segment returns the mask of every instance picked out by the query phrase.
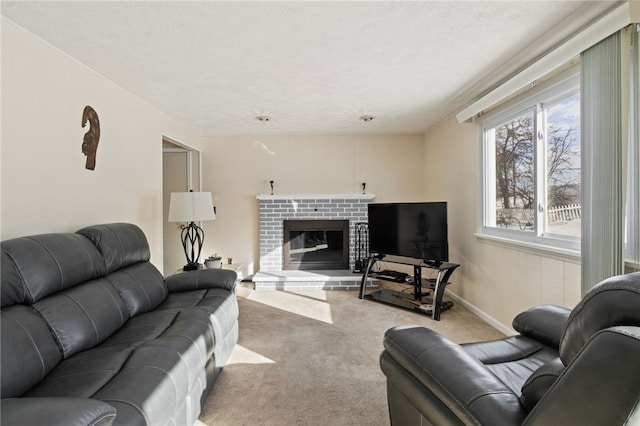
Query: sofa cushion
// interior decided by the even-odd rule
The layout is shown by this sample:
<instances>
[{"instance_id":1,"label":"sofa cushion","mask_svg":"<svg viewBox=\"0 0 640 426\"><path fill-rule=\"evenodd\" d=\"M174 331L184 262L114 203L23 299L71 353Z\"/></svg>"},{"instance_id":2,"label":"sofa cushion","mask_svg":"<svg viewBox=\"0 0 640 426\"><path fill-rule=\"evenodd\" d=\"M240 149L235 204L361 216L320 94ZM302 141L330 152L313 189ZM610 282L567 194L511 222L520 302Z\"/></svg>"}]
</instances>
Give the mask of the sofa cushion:
<instances>
[{"instance_id":1,"label":"sofa cushion","mask_svg":"<svg viewBox=\"0 0 640 426\"><path fill-rule=\"evenodd\" d=\"M86 227L77 231L77 233L82 235L89 239L97 248L104 258L106 269L106 273L110 273L126 266L141 262L145 262L150 260L150 253L147 239L142 230L136 225L125 223L113 223Z\"/></svg>"},{"instance_id":2,"label":"sofa cushion","mask_svg":"<svg viewBox=\"0 0 640 426\"><path fill-rule=\"evenodd\" d=\"M149 262L142 262L121 269L106 276L106 278L118 291L125 303L130 316L134 317L142 313L148 312L154 309L164 301L167 295L167 290L162 276L158 270Z\"/></svg>"},{"instance_id":3,"label":"sofa cushion","mask_svg":"<svg viewBox=\"0 0 640 426\"><path fill-rule=\"evenodd\" d=\"M175 320L179 312L171 311L154 311L138 316L129 320L121 329L101 345L101 347L121 348L138 347L151 340L158 338Z\"/></svg>"},{"instance_id":4,"label":"sofa cushion","mask_svg":"<svg viewBox=\"0 0 640 426\"><path fill-rule=\"evenodd\" d=\"M483 363L491 371L516 395L520 395L522 386L530 375L542 365L558 356L557 351L529 337L519 335L493 341L462 344L461 346L476 359Z\"/></svg>"},{"instance_id":5,"label":"sofa cushion","mask_svg":"<svg viewBox=\"0 0 640 426\"><path fill-rule=\"evenodd\" d=\"M215 368L214 375L218 373L221 366L225 365L238 339L238 306L236 298L226 290L222 288L209 288L200 290L170 293L164 303L157 308L158 311L167 310L181 310L181 316L188 312L200 312L200 318L208 323L212 329L216 338L213 358L215 358Z\"/></svg>"},{"instance_id":6,"label":"sofa cushion","mask_svg":"<svg viewBox=\"0 0 640 426\"><path fill-rule=\"evenodd\" d=\"M237 319L239 314L237 301L234 297L230 297L229 291L221 288L210 288L212 289L175 293L171 293L167 298L163 304L158 307L158 311L165 310L177 309L182 311L193 308L201 310L206 314L204 318L212 325L216 336L226 336L230 332L232 327L237 323Z\"/></svg>"},{"instance_id":7,"label":"sofa cushion","mask_svg":"<svg viewBox=\"0 0 640 426\"><path fill-rule=\"evenodd\" d=\"M57 341L65 358L79 352L93 347L105 340L117 330L121 328L129 318L129 314L123 301L117 291L110 282L104 278L84 283L73 288L48 297L34 304L33 308L38 311L47 322Z\"/></svg>"},{"instance_id":8,"label":"sofa cushion","mask_svg":"<svg viewBox=\"0 0 640 426\"><path fill-rule=\"evenodd\" d=\"M482 342L464 343L460 345L475 358L484 364L493 364L516 361L526 358L546 348L544 344L526 336L516 335L497 340Z\"/></svg>"},{"instance_id":9,"label":"sofa cushion","mask_svg":"<svg viewBox=\"0 0 640 426\"><path fill-rule=\"evenodd\" d=\"M565 366L561 362L560 358L554 358L554 359L544 364L531 374L522 387L522 392L520 400L522 405L527 412L531 411L564 370Z\"/></svg>"},{"instance_id":10,"label":"sofa cushion","mask_svg":"<svg viewBox=\"0 0 640 426\"><path fill-rule=\"evenodd\" d=\"M560 345L560 355L564 364L568 365L576 356L580 350L591 337L600 330L613 326L625 325L630 326L640 326L640 316L638 306L640 306L640 272L612 277L601 282L590 290L573 310L568 320Z\"/></svg>"},{"instance_id":11,"label":"sofa cushion","mask_svg":"<svg viewBox=\"0 0 640 426\"><path fill-rule=\"evenodd\" d=\"M109 348L100 347L79 353L63 361L44 379L26 393L24 397L49 397L47 396L89 398L97 392L117 374L130 355L134 348Z\"/></svg>"},{"instance_id":12,"label":"sofa cushion","mask_svg":"<svg viewBox=\"0 0 640 426\"><path fill-rule=\"evenodd\" d=\"M120 372L93 397L105 402L115 407L118 413L116 423L120 425L168 425L177 424L176 417L185 397L188 393L188 366L181 358L181 354L168 348L161 348L154 346L144 346L137 349L127 361Z\"/></svg>"},{"instance_id":13,"label":"sofa cushion","mask_svg":"<svg viewBox=\"0 0 640 426\"><path fill-rule=\"evenodd\" d=\"M213 354L217 342L207 316L204 312L196 310L188 310L179 313L174 322L157 338L144 344L144 348L155 347L161 353L166 350L180 354L182 361L188 367L186 376L189 389L196 385L200 375L204 370L206 364Z\"/></svg>"},{"instance_id":14,"label":"sofa cushion","mask_svg":"<svg viewBox=\"0 0 640 426\"><path fill-rule=\"evenodd\" d=\"M74 286L83 282L103 275L105 271L105 264L100 254L92 243L81 235L61 234L47 234L18 238L1 242L2 256L1 267L2 291L1 298L3 307L15 304L31 304L49 295Z\"/></svg>"},{"instance_id":15,"label":"sofa cushion","mask_svg":"<svg viewBox=\"0 0 640 426\"><path fill-rule=\"evenodd\" d=\"M0 394L1 398L18 397L39 382L59 363L62 358L61 352L43 319L34 311L30 308L22 305L16 305L2 310L0 320L0 337L1 387Z\"/></svg>"}]
</instances>

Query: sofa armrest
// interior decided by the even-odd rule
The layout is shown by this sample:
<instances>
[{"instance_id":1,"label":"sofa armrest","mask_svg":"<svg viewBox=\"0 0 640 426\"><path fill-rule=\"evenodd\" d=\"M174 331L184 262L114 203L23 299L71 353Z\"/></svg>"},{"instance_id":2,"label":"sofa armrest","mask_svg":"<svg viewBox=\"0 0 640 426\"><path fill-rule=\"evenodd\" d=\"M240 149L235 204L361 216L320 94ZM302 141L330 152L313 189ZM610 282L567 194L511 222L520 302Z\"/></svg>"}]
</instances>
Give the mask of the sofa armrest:
<instances>
[{"instance_id":1,"label":"sofa armrest","mask_svg":"<svg viewBox=\"0 0 640 426\"><path fill-rule=\"evenodd\" d=\"M585 345L530 413L524 424L529 425L571 424L578 425L635 425L640 417L640 405L637 400L640 393L640 356L640 327L632 326L619 326L605 329L595 334Z\"/></svg>"},{"instance_id":2,"label":"sofa armrest","mask_svg":"<svg viewBox=\"0 0 640 426\"><path fill-rule=\"evenodd\" d=\"M32 425L45 424L51 426L110 426L116 418L116 409L107 403L97 400L85 398L44 397L42 398L6 398L1 400L2 423L8 425Z\"/></svg>"},{"instance_id":3,"label":"sofa armrest","mask_svg":"<svg viewBox=\"0 0 640 426\"><path fill-rule=\"evenodd\" d=\"M530 337L558 350L560 342L566 323L571 312L568 308L552 305L539 305L517 315L514 319L512 325L514 329L523 335Z\"/></svg>"},{"instance_id":4,"label":"sofa armrest","mask_svg":"<svg viewBox=\"0 0 640 426\"><path fill-rule=\"evenodd\" d=\"M440 413L434 413L430 410L421 409L423 415L433 423L436 415L443 418L454 416L463 424L499 424L503 425L520 424L526 415L520 404L519 399L510 389L482 364L460 346L434 331L421 327L395 327L385 332L384 343L385 350L381 358L381 367L388 381L393 381L393 375L403 373L392 369L399 367L415 379L419 384L417 389L403 389L405 386L399 382L396 386L410 400L421 393L428 393L440 402ZM411 401L415 406L419 406L420 401Z\"/></svg>"},{"instance_id":5,"label":"sofa armrest","mask_svg":"<svg viewBox=\"0 0 640 426\"><path fill-rule=\"evenodd\" d=\"M178 273L168 277L165 280L169 293L194 290L216 288L222 288L230 291L234 291L236 285L237 275L235 271L222 269L204 269L200 270L192 271L182 273Z\"/></svg>"}]
</instances>

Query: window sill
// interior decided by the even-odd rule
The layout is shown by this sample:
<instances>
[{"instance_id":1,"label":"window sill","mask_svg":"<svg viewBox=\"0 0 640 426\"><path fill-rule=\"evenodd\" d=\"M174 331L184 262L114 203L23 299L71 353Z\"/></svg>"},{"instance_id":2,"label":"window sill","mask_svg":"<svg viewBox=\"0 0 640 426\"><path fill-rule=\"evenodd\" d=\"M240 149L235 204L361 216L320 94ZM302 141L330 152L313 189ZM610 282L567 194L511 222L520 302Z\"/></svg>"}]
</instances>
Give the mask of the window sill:
<instances>
[{"instance_id":1,"label":"window sill","mask_svg":"<svg viewBox=\"0 0 640 426\"><path fill-rule=\"evenodd\" d=\"M503 237L478 233L474 233L474 236L482 243L503 247L528 253L536 255L565 261L577 264L581 264L581 255L579 251L569 249L554 247L547 245L524 241Z\"/></svg>"}]
</instances>

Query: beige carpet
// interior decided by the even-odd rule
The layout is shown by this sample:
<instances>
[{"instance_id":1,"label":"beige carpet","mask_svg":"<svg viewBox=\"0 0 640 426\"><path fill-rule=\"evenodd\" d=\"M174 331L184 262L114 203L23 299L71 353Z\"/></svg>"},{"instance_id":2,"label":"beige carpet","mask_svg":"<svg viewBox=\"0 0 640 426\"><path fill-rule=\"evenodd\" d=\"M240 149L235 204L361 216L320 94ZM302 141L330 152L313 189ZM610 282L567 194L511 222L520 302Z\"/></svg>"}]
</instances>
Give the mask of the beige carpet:
<instances>
[{"instance_id":1,"label":"beige carpet","mask_svg":"<svg viewBox=\"0 0 640 426\"><path fill-rule=\"evenodd\" d=\"M436 330L458 342L465 342L501 338L502 334L459 305L443 313L440 321L434 321L422 314L367 300L359 300L355 291L310 291L306 292L254 291L243 289L239 296L240 314L240 333L239 342L216 384L201 415L199 425L389 425L385 378L379 367L378 358L383 348L382 344L383 334L387 329L397 325L419 324Z\"/></svg>"}]
</instances>

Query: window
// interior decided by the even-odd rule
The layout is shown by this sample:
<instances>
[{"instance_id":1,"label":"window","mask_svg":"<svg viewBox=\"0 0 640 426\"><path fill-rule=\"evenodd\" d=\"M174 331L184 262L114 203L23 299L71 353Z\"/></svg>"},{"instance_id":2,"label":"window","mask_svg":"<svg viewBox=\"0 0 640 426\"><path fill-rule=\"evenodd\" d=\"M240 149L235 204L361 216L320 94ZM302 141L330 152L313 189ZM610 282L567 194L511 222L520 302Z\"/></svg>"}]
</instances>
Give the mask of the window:
<instances>
[{"instance_id":1,"label":"window","mask_svg":"<svg viewBox=\"0 0 640 426\"><path fill-rule=\"evenodd\" d=\"M482 120L484 162L483 233L579 250L581 226L580 121L580 99L578 73L573 73L543 87L531 90L529 94L514 101Z\"/></svg>"},{"instance_id":2,"label":"window","mask_svg":"<svg viewBox=\"0 0 640 426\"><path fill-rule=\"evenodd\" d=\"M546 150L546 215L544 215L545 233L576 237L580 237L581 198L580 151L580 96L575 94L544 107L545 116Z\"/></svg>"}]
</instances>

